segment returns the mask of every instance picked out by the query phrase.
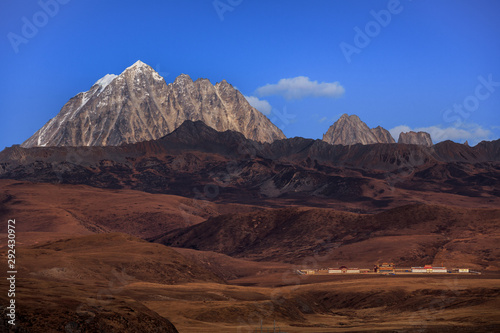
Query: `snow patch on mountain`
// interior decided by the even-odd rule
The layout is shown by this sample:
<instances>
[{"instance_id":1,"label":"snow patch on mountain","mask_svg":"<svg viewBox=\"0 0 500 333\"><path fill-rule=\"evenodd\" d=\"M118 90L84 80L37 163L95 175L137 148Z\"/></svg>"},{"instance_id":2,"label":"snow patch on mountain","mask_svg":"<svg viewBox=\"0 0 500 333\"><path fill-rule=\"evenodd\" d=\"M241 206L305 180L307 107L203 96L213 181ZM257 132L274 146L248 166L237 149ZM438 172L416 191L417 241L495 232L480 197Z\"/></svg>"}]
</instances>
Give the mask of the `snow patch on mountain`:
<instances>
[{"instance_id":1,"label":"snow patch on mountain","mask_svg":"<svg viewBox=\"0 0 500 333\"><path fill-rule=\"evenodd\" d=\"M95 83L96 84L100 86L99 91L96 93L99 94L119 75L112 74L108 74L106 75Z\"/></svg>"},{"instance_id":2,"label":"snow patch on mountain","mask_svg":"<svg viewBox=\"0 0 500 333\"><path fill-rule=\"evenodd\" d=\"M167 85L164 79L152 68L139 60L133 65L127 68L119 75L109 74L101 78L86 92L81 93L68 101L55 118L22 144L23 147L48 146L94 146L117 145L158 139L172 132L186 120L200 120L219 131L234 130L242 133L249 138L261 142L271 142L286 136L261 113L254 109L240 93L224 81L214 86L206 79L200 79L195 82L187 75L181 75L172 83Z\"/></svg>"}]
</instances>

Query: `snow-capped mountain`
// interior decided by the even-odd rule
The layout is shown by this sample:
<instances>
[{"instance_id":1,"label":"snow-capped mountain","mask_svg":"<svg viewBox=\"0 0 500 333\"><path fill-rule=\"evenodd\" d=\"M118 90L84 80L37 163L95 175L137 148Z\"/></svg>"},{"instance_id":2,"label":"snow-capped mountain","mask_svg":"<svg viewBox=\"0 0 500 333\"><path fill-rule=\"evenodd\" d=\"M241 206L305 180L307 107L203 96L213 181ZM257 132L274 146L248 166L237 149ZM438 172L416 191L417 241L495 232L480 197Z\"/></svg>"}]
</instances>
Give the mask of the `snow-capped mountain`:
<instances>
[{"instance_id":1,"label":"snow-capped mountain","mask_svg":"<svg viewBox=\"0 0 500 333\"><path fill-rule=\"evenodd\" d=\"M65 104L57 116L53 118L21 145L26 148L40 146L102 146L117 145L157 139L175 130L186 120L201 121L219 131L232 130L240 132L247 138L261 142L269 142L285 138L284 134L265 116L250 105L241 93L224 80L213 86L208 79L199 79L193 82L188 75L182 74L169 84L152 68L141 61L138 61L119 75L108 74L99 80L86 92L79 93Z\"/></svg>"}]
</instances>

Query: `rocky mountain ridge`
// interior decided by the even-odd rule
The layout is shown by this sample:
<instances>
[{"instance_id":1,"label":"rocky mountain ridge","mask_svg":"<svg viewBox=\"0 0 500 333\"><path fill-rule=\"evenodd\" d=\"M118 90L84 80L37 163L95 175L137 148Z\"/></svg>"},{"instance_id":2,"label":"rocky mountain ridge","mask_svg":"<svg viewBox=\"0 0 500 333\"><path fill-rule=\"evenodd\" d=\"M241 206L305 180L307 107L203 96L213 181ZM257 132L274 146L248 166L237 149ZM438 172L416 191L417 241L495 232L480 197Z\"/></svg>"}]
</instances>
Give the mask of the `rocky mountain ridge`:
<instances>
[{"instance_id":1,"label":"rocky mountain ridge","mask_svg":"<svg viewBox=\"0 0 500 333\"><path fill-rule=\"evenodd\" d=\"M323 141L336 145L372 144L379 143L395 143L395 141L387 130L379 126L375 128L371 129L356 115L351 115L343 114L328 130L323 136Z\"/></svg>"},{"instance_id":2,"label":"rocky mountain ridge","mask_svg":"<svg viewBox=\"0 0 500 333\"><path fill-rule=\"evenodd\" d=\"M240 133L233 131L218 132L201 122L186 121L182 126L161 139L119 146L97 147L42 147L27 149L17 146L0 151L0 178L40 182L82 184L103 188L126 188L149 192L191 196L195 187L204 186L219 188L217 197L244 202L261 197L295 197L302 201L311 198L327 198L348 202L373 202L373 206L385 205L392 200L384 193L392 193L396 187L442 195L446 193L473 198L486 195L494 198L500 195L500 140L480 143L473 147L448 141L429 147L418 145L390 144L357 145L351 146L331 145L321 140L295 138L265 143L249 140ZM365 197L372 192L375 198L380 197L382 201Z\"/></svg>"},{"instance_id":3,"label":"rocky mountain ridge","mask_svg":"<svg viewBox=\"0 0 500 333\"><path fill-rule=\"evenodd\" d=\"M231 130L238 131L250 139L261 142L269 142L286 138L281 131L265 116L249 104L243 95L225 80L213 85L206 79L199 79L193 82L188 75L183 74L176 78L174 82L167 85L164 79L149 66L138 60L118 76L109 74L96 82L89 91L78 94L67 102L58 114L48 122L31 137L22 144L24 148L51 146L114 146L126 143L133 143L158 139L175 130L186 120L201 121L219 131Z\"/></svg>"},{"instance_id":4,"label":"rocky mountain ridge","mask_svg":"<svg viewBox=\"0 0 500 333\"><path fill-rule=\"evenodd\" d=\"M186 120L195 121L199 120L218 131L232 130L242 133L246 138L260 142L271 142L286 138L279 128L260 112L251 106L243 95L225 80L212 85L208 79L198 79L194 82L187 74L181 74L169 85L153 68L138 60L119 75L108 74L99 80L86 92L79 93L68 101L58 114L21 145L23 148L57 146L117 146L123 144L156 140L172 132ZM386 143L396 143L389 131L380 126L370 129L358 116L343 114L328 130L323 136L323 141L336 145L344 145ZM431 146L432 142L428 133L401 133L398 143L404 143Z\"/></svg>"}]
</instances>

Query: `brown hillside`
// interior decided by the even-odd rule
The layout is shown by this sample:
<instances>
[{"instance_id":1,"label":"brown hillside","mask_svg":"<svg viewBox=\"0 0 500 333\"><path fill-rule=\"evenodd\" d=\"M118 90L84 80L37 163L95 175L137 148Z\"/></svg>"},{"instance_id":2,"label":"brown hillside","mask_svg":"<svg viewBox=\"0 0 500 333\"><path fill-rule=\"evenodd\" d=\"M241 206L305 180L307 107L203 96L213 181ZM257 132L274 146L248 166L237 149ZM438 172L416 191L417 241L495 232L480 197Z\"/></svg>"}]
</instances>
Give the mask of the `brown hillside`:
<instances>
[{"instance_id":1,"label":"brown hillside","mask_svg":"<svg viewBox=\"0 0 500 333\"><path fill-rule=\"evenodd\" d=\"M433 263L451 266L463 265L481 269L499 270L500 248L497 244L500 239L500 210L479 210L423 205L409 205L372 215L365 215L322 209L291 208L242 214L234 214L215 217L197 225L172 231L157 240L166 245L190 248L206 251L214 251L238 257L259 260L283 261L307 265L310 260L321 266L334 267L343 264L361 265L371 268L376 261L391 261L403 266Z\"/></svg>"}]
</instances>

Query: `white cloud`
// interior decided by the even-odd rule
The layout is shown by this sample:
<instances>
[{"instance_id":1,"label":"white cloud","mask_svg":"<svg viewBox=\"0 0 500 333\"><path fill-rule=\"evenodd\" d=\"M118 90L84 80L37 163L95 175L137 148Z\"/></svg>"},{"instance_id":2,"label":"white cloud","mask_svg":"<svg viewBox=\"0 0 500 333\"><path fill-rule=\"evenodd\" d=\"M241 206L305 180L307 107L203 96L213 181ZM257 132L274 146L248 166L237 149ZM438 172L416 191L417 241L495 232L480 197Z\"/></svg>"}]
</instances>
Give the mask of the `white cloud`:
<instances>
[{"instance_id":1,"label":"white cloud","mask_svg":"<svg viewBox=\"0 0 500 333\"><path fill-rule=\"evenodd\" d=\"M449 140L457 142L464 142L467 140L469 144L474 145L483 140L490 140L492 135L491 131L476 124L464 124L458 127L453 127L443 128L439 126L435 126L423 127L412 129L409 126L403 125L398 126L390 130L391 134L397 141L401 132L405 132L412 131L416 132L421 131L429 133L434 143Z\"/></svg>"},{"instance_id":2,"label":"white cloud","mask_svg":"<svg viewBox=\"0 0 500 333\"><path fill-rule=\"evenodd\" d=\"M269 102L265 100L261 100L257 97L253 96L244 96L247 101L248 101L250 105L262 113L266 115L270 115L271 113L272 107L269 103Z\"/></svg>"},{"instance_id":3,"label":"white cloud","mask_svg":"<svg viewBox=\"0 0 500 333\"><path fill-rule=\"evenodd\" d=\"M298 76L299 77L282 79L276 84L268 84L262 87L257 88L256 92L261 96L279 95L284 97L287 99L300 99L306 97L339 97L344 94L345 90L338 82L328 83L326 82L318 83L318 81L311 81L308 77Z\"/></svg>"},{"instance_id":4,"label":"white cloud","mask_svg":"<svg viewBox=\"0 0 500 333\"><path fill-rule=\"evenodd\" d=\"M393 138L397 141L401 132L408 132L412 130L409 126L403 125L399 125L401 126L397 126L389 130L390 133Z\"/></svg>"}]
</instances>

